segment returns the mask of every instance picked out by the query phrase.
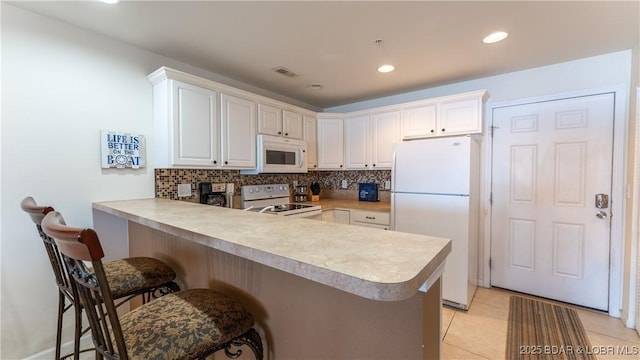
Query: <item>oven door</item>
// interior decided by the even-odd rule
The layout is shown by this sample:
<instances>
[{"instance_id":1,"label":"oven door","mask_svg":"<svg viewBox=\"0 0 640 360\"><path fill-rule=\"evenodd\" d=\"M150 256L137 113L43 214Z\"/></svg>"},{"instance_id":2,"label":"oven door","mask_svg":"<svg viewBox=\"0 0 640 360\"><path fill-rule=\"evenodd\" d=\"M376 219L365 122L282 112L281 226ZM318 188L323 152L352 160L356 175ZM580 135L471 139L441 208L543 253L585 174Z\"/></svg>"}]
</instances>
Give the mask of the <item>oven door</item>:
<instances>
[{"instance_id":1,"label":"oven door","mask_svg":"<svg viewBox=\"0 0 640 360\"><path fill-rule=\"evenodd\" d=\"M258 156L257 157L257 169L253 170L244 170L240 172L243 174L272 173L307 173L306 141L284 138L280 137L260 134L257 139Z\"/></svg>"}]
</instances>

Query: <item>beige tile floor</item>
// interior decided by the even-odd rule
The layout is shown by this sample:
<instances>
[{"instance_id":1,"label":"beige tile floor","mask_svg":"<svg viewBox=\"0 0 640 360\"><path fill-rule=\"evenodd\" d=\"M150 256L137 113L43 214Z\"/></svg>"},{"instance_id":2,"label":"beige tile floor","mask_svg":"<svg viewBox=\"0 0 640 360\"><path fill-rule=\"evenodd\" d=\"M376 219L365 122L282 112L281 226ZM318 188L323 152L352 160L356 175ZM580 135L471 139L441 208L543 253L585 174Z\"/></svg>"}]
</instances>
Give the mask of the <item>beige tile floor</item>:
<instances>
[{"instance_id":1,"label":"beige tile floor","mask_svg":"<svg viewBox=\"0 0 640 360\"><path fill-rule=\"evenodd\" d=\"M511 295L524 295L499 289L478 288L468 312L445 307L443 311L443 359L447 360L460 359L505 359L505 351L508 321L509 299ZM612 318L603 313L578 307L574 307L577 311L593 346L598 359L640 359L640 338L635 330L626 328L619 319ZM626 346L629 351L635 350L636 354L619 355L615 353L618 346Z\"/></svg>"}]
</instances>

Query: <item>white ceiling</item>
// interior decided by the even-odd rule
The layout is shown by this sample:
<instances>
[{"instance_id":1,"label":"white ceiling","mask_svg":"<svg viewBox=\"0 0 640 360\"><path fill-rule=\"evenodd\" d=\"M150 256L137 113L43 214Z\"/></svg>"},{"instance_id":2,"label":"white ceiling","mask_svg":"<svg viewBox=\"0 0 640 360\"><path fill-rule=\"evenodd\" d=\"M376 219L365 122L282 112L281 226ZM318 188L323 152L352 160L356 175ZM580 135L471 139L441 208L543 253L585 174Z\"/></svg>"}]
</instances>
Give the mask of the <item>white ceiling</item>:
<instances>
[{"instance_id":1,"label":"white ceiling","mask_svg":"<svg viewBox=\"0 0 640 360\"><path fill-rule=\"evenodd\" d=\"M640 33L640 7L638 1L570 1L566 2L528 1L410 1L349 2L345 1L255 1L140 1L122 0L118 5L108 5L92 1L11 2L16 6L79 26L218 74L295 99L319 108L325 108L377 97L473 79L637 47ZM496 30L504 30L511 34L504 42L491 45L481 44L482 37ZM396 71L386 74L377 73L376 68L387 61L396 65ZM290 78L271 71L278 66L284 66L299 76ZM310 90L308 84L323 84L323 90ZM374 45L377 38L385 40L382 47Z\"/></svg>"}]
</instances>

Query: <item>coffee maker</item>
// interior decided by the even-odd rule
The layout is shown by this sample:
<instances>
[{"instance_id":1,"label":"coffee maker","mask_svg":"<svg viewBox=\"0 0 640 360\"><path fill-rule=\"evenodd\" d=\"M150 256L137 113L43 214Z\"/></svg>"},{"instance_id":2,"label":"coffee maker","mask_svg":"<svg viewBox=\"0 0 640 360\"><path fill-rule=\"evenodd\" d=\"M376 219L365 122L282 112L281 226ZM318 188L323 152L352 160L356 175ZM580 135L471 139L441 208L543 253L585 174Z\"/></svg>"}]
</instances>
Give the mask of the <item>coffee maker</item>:
<instances>
[{"instance_id":1,"label":"coffee maker","mask_svg":"<svg viewBox=\"0 0 640 360\"><path fill-rule=\"evenodd\" d=\"M230 201L227 199L228 195L227 188L227 184L223 183L218 183L204 182L199 184L200 198L200 203L215 206L226 207L230 207Z\"/></svg>"}]
</instances>

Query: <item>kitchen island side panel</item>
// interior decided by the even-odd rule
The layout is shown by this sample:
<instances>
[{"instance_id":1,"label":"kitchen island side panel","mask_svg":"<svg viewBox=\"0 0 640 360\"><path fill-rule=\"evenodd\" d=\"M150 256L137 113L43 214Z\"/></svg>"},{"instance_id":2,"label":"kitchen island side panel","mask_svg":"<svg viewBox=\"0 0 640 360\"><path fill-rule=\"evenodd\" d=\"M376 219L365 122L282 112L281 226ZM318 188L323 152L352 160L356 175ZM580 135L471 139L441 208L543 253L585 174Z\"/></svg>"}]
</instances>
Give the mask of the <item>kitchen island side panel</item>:
<instances>
[{"instance_id":1,"label":"kitchen island side panel","mask_svg":"<svg viewBox=\"0 0 640 360\"><path fill-rule=\"evenodd\" d=\"M176 269L181 288L221 288L237 297L254 315L266 349L266 359L439 359L441 351L441 293L440 280L436 281L427 293L418 292L413 298L400 301L379 301L367 299L339 290L187 240L129 221L129 236L130 256L151 256L165 261ZM217 354L215 359L225 359L224 354Z\"/></svg>"}]
</instances>

